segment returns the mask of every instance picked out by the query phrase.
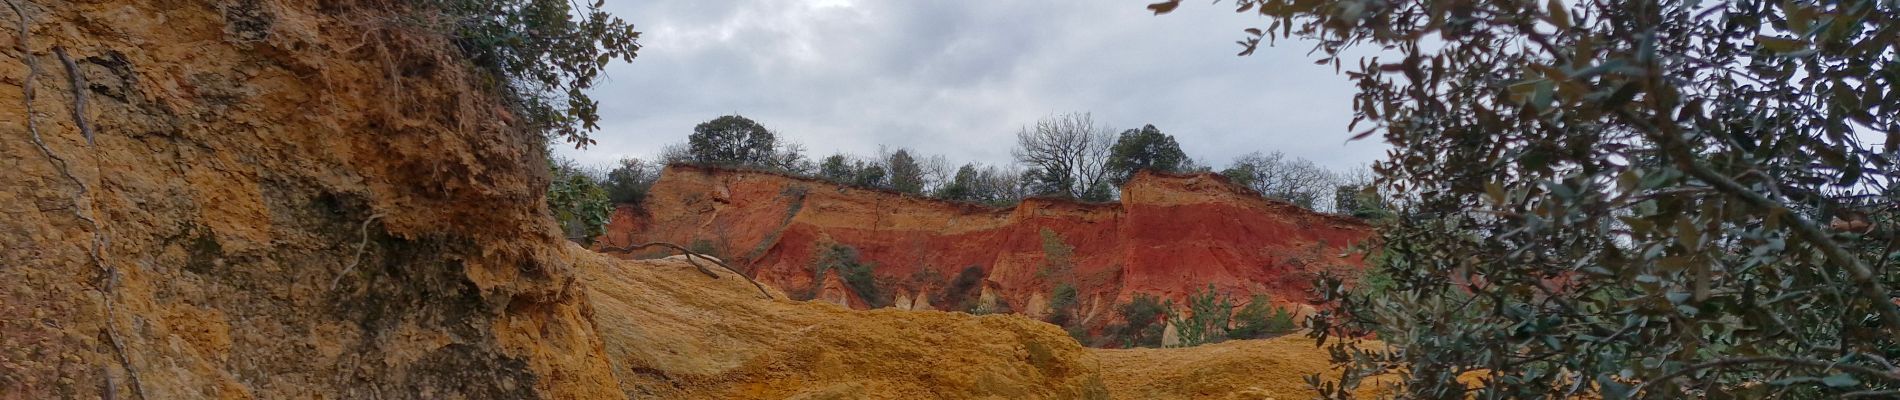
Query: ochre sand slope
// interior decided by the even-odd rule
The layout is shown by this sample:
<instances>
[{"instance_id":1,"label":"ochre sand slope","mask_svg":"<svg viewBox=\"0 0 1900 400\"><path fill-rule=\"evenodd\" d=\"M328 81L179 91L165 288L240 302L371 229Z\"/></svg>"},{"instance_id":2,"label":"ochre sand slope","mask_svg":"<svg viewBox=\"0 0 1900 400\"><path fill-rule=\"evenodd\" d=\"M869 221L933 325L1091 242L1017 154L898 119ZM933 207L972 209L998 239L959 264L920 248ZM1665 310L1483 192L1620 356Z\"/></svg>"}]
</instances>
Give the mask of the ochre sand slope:
<instances>
[{"instance_id":1,"label":"ochre sand slope","mask_svg":"<svg viewBox=\"0 0 1900 400\"><path fill-rule=\"evenodd\" d=\"M721 279L707 278L678 256L653 260L619 260L588 254L576 257L599 331L624 390L634 398L728 399L905 398L1107 398L1124 399L1229 398L1243 399L1307 397L1302 376L1327 368L1326 354L1309 340L1297 337L1233 342L1187 349L1104 350L1083 348L1055 326L1014 315L972 315L958 312L849 309L820 301L791 302L775 291L770 301L738 276L721 270Z\"/></svg>"}]
</instances>

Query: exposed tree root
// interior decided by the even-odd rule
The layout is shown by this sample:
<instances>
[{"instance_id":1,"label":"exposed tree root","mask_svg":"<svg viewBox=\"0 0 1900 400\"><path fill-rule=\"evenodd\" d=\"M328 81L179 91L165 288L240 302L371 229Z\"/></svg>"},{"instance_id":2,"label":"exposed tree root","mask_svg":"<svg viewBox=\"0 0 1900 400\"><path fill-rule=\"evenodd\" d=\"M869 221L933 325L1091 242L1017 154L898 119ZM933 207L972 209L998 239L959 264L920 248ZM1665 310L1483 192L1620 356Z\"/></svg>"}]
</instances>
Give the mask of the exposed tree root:
<instances>
[{"instance_id":1,"label":"exposed tree root","mask_svg":"<svg viewBox=\"0 0 1900 400\"><path fill-rule=\"evenodd\" d=\"M377 213L365 219L359 227L360 238L354 255L350 263L345 266L347 267L335 277L330 285L329 290L334 291L342 278L349 275L360 262L364 252L368 243L368 236L367 227L372 222L383 217L383 213Z\"/></svg>"},{"instance_id":2,"label":"exposed tree root","mask_svg":"<svg viewBox=\"0 0 1900 400\"><path fill-rule=\"evenodd\" d=\"M56 46L53 50L58 58L62 63L68 75L74 98L74 102L72 107L73 119L87 142L88 146L94 145L94 132L85 117L87 113L88 105L85 94L86 85L85 79L79 72L76 64L65 51L64 47Z\"/></svg>"},{"instance_id":3,"label":"exposed tree root","mask_svg":"<svg viewBox=\"0 0 1900 400\"><path fill-rule=\"evenodd\" d=\"M605 252L614 252L627 253L644 248L657 246L670 248L686 256L686 260L694 266L702 273L714 279L721 278L716 272L696 261L695 257L710 261L732 272L745 279L752 284L768 299L774 298L765 287L757 281L718 259L694 252L676 244L664 242L650 242L647 243L618 248L610 247L601 249Z\"/></svg>"},{"instance_id":4,"label":"exposed tree root","mask_svg":"<svg viewBox=\"0 0 1900 400\"><path fill-rule=\"evenodd\" d=\"M88 200L89 189L85 182L72 173L68 161L54 153L41 137L33 109L36 83L40 69L29 45L29 20L23 7L15 0L7 0L8 4L17 15L18 39L16 49L29 71L22 84L25 121L31 140L59 172L78 186L78 190L73 196L73 214L86 224L92 237L89 249L90 257L101 274L99 286L103 294L104 332L127 376L133 394L139 399L145 399L137 369L130 360L124 344L116 328L115 309L117 270L106 263L102 254L106 239L101 233L102 227L92 215L97 211ZM61 48L54 48L57 55L66 65L75 95L75 107L73 119L91 145L92 139L90 127L84 117L84 95L76 67ZM102 397L112 398L116 389L107 371Z\"/></svg>"}]
</instances>

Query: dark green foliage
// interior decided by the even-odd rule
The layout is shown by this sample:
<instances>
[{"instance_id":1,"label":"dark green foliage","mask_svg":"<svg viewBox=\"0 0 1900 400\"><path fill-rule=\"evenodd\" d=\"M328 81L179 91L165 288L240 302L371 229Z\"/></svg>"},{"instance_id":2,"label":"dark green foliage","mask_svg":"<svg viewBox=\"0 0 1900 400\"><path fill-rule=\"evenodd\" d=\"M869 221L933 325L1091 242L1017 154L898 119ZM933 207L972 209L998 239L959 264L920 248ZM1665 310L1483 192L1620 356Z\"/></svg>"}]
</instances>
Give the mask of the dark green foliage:
<instances>
[{"instance_id":1,"label":"dark green foliage","mask_svg":"<svg viewBox=\"0 0 1900 400\"><path fill-rule=\"evenodd\" d=\"M768 167L772 165L774 153L778 148L775 135L757 122L742 116L727 115L697 125L688 139L688 152L693 162L707 165L730 166Z\"/></svg>"},{"instance_id":2,"label":"dark green foliage","mask_svg":"<svg viewBox=\"0 0 1900 400\"><path fill-rule=\"evenodd\" d=\"M891 305L891 297L882 290L876 279L873 264L861 262L856 249L848 245L833 244L825 247L814 268L814 285L821 284L829 271L837 271L844 282L857 296L873 308L878 308Z\"/></svg>"},{"instance_id":3,"label":"dark green foliage","mask_svg":"<svg viewBox=\"0 0 1900 400\"><path fill-rule=\"evenodd\" d=\"M1246 50L1276 36L1322 39L1316 53L1357 83L1354 124L1391 145L1391 158L1377 164L1383 188L1406 199L1381 235L1384 260L1376 267L1393 281L1383 294L1356 295L1338 279L1321 280L1319 293L1339 311L1312 320L1318 338L1380 330L1382 345L1351 339L1330 341L1342 371L1336 382L1318 386L1324 397L1345 398L1368 376L1396 371L1397 396L1409 398L1891 398L1900 381L1893 372L1900 318L1894 298L1900 272L1894 265L1900 221L1891 185L1899 142L1900 11L1892 1L1770 2L1579 2L1465 1L1316 2L1241 0L1239 11L1264 14L1271 29L1250 29ZM1343 63L1344 46L1367 46L1392 56ZM1474 392L1457 377L1469 374L1482 378Z\"/></svg>"},{"instance_id":4,"label":"dark green foliage","mask_svg":"<svg viewBox=\"0 0 1900 400\"><path fill-rule=\"evenodd\" d=\"M984 271L978 266L972 265L961 270L941 292L932 300L932 304L952 310L973 310L976 306L982 282L985 277Z\"/></svg>"},{"instance_id":5,"label":"dark green foliage","mask_svg":"<svg viewBox=\"0 0 1900 400\"><path fill-rule=\"evenodd\" d=\"M971 202L976 198L977 172L974 164L966 164L958 169L952 180L944 186L935 194L937 198L954 201Z\"/></svg>"},{"instance_id":6,"label":"dark green foliage","mask_svg":"<svg viewBox=\"0 0 1900 400\"><path fill-rule=\"evenodd\" d=\"M1130 302L1117 306L1116 311L1121 321L1107 326L1105 337L1114 344L1127 348L1140 347L1160 347L1164 327L1162 323L1172 307L1172 302L1165 302L1154 296L1143 293L1135 293Z\"/></svg>"},{"instance_id":7,"label":"dark green foliage","mask_svg":"<svg viewBox=\"0 0 1900 400\"><path fill-rule=\"evenodd\" d=\"M617 167L607 173L605 180L602 184L607 192L609 199L615 203L623 203L636 204L644 200L648 190L660 175L660 168L646 163L636 158L622 158Z\"/></svg>"},{"instance_id":8,"label":"dark green foliage","mask_svg":"<svg viewBox=\"0 0 1900 400\"><path fill-rule=\"evenodd\" d=\"M1072 279L1071 273L1074 266L1074 247L1067 244L1060 234L1044 226L1039 232L1041 238L1044 255L1042 268L1038 272L1038 276L1045 279L1053 279L1059 281L1068 281Z\"/></svg>"},{"instance_id":9,"label":"dark green foliage","mask_svg":"<svg viewBox=\"0 0 1900 400\"><path fill-rule=\"evenodd\" d=\"M640 35L630 24L601 10L601 3L580 4L562 0L411 0L412 4L435 14L416 18L418 22L450 35L469 60L483 71L508 101L511 109L521 116L529 128L582 147L594 143L587 134L598 128L598 104L586 94L607 65L615 59L632 61L640 47L637 41Z\"/></svg>"},{"instance_id":10,"label":"dark green foliage","mask_svg":"<svg viewBox=\"0 0 1900 400\"><path fill-rule=\"evenodd\" d=\"M881 166L873 164L868 166L861 163L853 176L852 184L860 187L873 188L887 188L887 171Z\"/></svg>"},{"instance_id":11,"label":"dark green foliage","mask_svg":"<svg viewBox=\"0 0 1900 400\"><path fill-rule=\"evenodd\" d=\"M612 204L607 193L594 178L574 166L571 161L551 159L549 169L552 176L546 197L550 211L569 239L584 244L590 244L594 238L602 233L611 216Z\"/></svg>"},{"instance_id":12,"label":"dark green foliage","mask_svg":"<svg viewBox=\"0 0 1900 400\"><path fill-rule=\"evenodd\" d=\"M1273 305L1270 298L1264 295L1254 295L1248 305L1233 314L1234 327L1226 333L1228 339L1253 339L1269 337L1292 332L1299 328L1291 311L1285 308Z\"/></svg>"},{"instance_id":13,"label":"dark green foliage","mask_svg":"<svg viewBox=\"0 0 1900 400\"><path fill-rule=\"evenodd\" d=\"M900 149L891 155L887 162L889 166L889 180L891 188L900 192L915 194L922 194L925 183L923 167L910 155L909 151Z\"/></svg>"},{"instance_id":14,"label":"dark green foliage","mask_svg":"<svg viewBox=\"0 0 1900 400\"><path fill-rule=\"evenodd\" d=\"M1152 125L1145 125L1140 129L1130 129L1121 133L1111 148L1106 167L1110 183L1117 185L1123 184L1138 171L1147 170L1163 172L1181 172L1189 163L1189 159L1172 136L1161 132Z\"/></svg>"},{"instance_id":15,"label":"dark green foliage","mask_svg":"<svg viewBox=\"0 0 1900 400\"><path fill-rule=\"evenodd\" d=\"M845 155L841 154L834 154L825 158L819 165L817 173L817 177L834 182L845 183L849 184L855 181L856 172Z\"/></svg>"},{"instance_id":16,"label":"dark green foliage","mask_svg":"<svg viewBox=\"0 0 1900 400\"><path fill-rule=\"evenodd\" d=\"M1335 194L1334 212L1368 220L1388 220L1396 215L1385 205L1383 200L1377 195L1377 188L1369 185L1358 186L1352 185L1343 185L1337 187Z\"/></svg>"},{"instance_id":17,"label":"dark green foliage","mask_svg":"<svg viewBox=\"0 0 1900 400\"><path fill-rule=\"evenodd\" d=\"M1185 347L1224 341L1231 324L1234 308L1230 297L1217 292L1211 283L1206 289L1197 291L1188 297L1188 309L1186 315L1171 311L1168 320L1175 328L1181 341L1178 346Z\"/></svg>"},{"instance_id":18,"label":"dark green foliage","mask_svg":"<svg viewBox=\"0 0 1900 400\"><path fill-rule=\"evenodd\" d=\"M959 168L951 180L934 193L935 197L947 200L990 205L995 206L1012 204L1020 200L1019 177L993 166L979 166L975 164L966 164Z\"/></svg>"},{"instance_id":19,"label":"dark green foliage","mask_svg":"<svg viewBox=\"0 0 1900 400\"><path fill-rule=\"evenodd\" d=\"M1071 284L1063 283L1057 286L1051 294L1049 305L1050 314L1044 321L1067 328L1072 328L1071 324L1075 322L1074 318L1078 304L1077 300L1078 294L1077 288Z\"/></svg>"}]
</instances>

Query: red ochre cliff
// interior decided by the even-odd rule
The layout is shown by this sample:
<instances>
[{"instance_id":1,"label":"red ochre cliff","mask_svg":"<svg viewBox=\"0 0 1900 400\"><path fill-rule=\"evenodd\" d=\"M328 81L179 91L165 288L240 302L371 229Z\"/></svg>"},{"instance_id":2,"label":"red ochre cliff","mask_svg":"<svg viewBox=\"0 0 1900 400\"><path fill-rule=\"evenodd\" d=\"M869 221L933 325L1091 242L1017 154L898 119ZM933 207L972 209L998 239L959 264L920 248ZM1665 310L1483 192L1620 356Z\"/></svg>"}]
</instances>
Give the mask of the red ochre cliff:
<instances>
[{"instance_id":1,"label":"red ochre cliff","mask_svg":"<svg viewBox=\"0 0 1900 400\"><path fill-rule=\"evenodd\" d=\"M599 248L660 240L705 250L797 298L814 298L859 308L892 307L962 311L1007 310L1043 317L1053 292L1064 283L1078 289L1076 318L1093 327L1107 322L1115 307L1139 293L1180 301L1209 285L1243 303L1256 294L1268 295L1277 303L1297 303L1307 298L1310 278L1325 269L1358 268L1361 260L1347 248L1369 237L1372 230L1360 220L1309 211L1291 204L1265 199L1214 174L1138 174L1122 188L1120 203L1088 204L1065 200L1033 198L1010 208L990 208L763 172L676 165L667 169L642 206L621 206ZM857 263L868 266L875 285L849 284L845 268L829 268L821 276L819 265L835 265L854 251ZM657 252L628 254L629 259L657 256Z\"/></svg>"}]
</instances>

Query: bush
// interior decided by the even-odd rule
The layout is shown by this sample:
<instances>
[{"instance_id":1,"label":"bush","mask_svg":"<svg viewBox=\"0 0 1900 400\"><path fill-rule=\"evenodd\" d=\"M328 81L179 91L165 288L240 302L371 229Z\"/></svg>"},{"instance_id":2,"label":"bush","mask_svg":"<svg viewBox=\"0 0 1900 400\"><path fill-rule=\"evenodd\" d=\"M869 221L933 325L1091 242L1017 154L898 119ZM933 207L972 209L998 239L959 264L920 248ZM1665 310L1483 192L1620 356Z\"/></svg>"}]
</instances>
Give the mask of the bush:
<instances>
[{"instance_id":1,"label":"bush","mask_svg":"<svg viewBox=\"0 0 1900 400\"><path fill-rule=\"evenodd\" d=\"M825 248L814 268L814 285L821 285L827 273L833 270L839 271L846 285L850 289L861 299L873 308L880 308L890 305L890 298L878 285L873 271L874 265L861 262L858 258L858 253L855 248L845 245L833 244Z\"/></svg>"},{"instance_id":2,"label":"bush","mask_svg":"<svg viewBox=\"0 0 1900 400\"><path fill-rule=\"evenodd\" d=\"M611 201L615 203L637 204L643 201L654 182L659 178L660 168L635 158L623 158L618 162L618 166L607 173L606 178L603 184Z\"/></svg>"},{"instance_id":3,"label":"bush","mask_svg":"<svg viewBox=\"0 0 1900 400\"><path fill-rule=\"evenodd\" d=\"M1044 253L1043 267L1038 271L1038 277L1045 279L1069 279L1069 272L1073 269L1074 247L1067 244L1060 234L1044 226L1039 232L1042 242L1042 246Z\"/></svg>"},{"instance_id":4,"label":"bush","mask_svg":"<svg viewBox=\"0 0 1900 400\"><path fill-rule=\"evenodd\" d=\"M612 207L606 191L589 175L566 160L550 159L549 168L552 179L547 190L546 198L550 211L568 239L586 245L591 245L593 239L603 233L611 217Z\"/></svg>"},{"instance_id":5,"label":"bush","mask_svg":"<svg viewBox=\"0 0 1900 400\"><path fill-rule=\"evenodd\" d=\"M1258 339L1292 332L1298 328L1292 312L1285 308L1273 305L1270 298L1264 295L1254 295L1248 305L1234 314L1235 327L1227 332L1227 339Z\"/></svg>"},{"instance_id":6,"label":"bush","mask_svg":"<svg viewBox=\"0 0 1900 400\"><path fill-rule=\"evenodd\" d=\"M980 293L980 285L984 277L984 271L978 266L973 265L965 268L958 273L933 302L941 307L955 307L945 309L963 310L967 311L976 309L976 302Z\"/></svg>"},{"instance_id":7,"label":"bush","mask_svg":"<svg viewBox=\"0 0 1900 400\"><path fill-rule=\"evenodd\" d=\"M1396 386L1386 395L1403 398L1891 398L1900 384L1892 359L1900 354L1900 307L1895 300L1900 268L1893 268L1900 211L1891 189L1900 121L1900 96L1894 96L1896 9L1893 1L1767 2L1526 2L1481 0L1348 2L1244 1L1237 10L1268 17L1245 39L1247 53L1264 39L1322 39L1318 62L1340 64L1349 47L1391 50L1392 57L1370 59L1343 70L1357 85L1355 124L1394 149L1376 167L1386 188L1402 201L1378 239L1387 260L1377 266L1395 282L1382 295L1357 297L1335 280L1316 285L1331 312L1314 318L1310 333L1333 346L1337 376L1308 378L1325 398L1352 398L1359 383ZM1372 329L1394 333L1368 343L1352 336ZM1165 12L1179 1L1154 5Z\"/></svg>"},{"instance_id":8,"label":"bush","mask_svg":"<svg viewBox=\"0 0 1900 400\"><path fill-rule=\"evenodd\" d=\"M1181 341L1177 346L1186 347L1209 343L1215 343L1225 340L1230 324L1234 307L1229 297L1218 293L1211 284L1205 290L1192 293L1188 299L1189 310L1185 317L1171 309L1168 318L1169 322L1174 325Z\"/></svg>"},{"instance_id":9,"label":"bush","mask_svg":"<svg viewBox=\"0 0 1900 400\"><path fill-rule=\"evenodd\" d=\"M1045 321L1069 329L1074 322L1074 316L1077 306L1078 290L1072 284L1064 283L1057 286L1053 291L1049 303L1050 314Z\"/></svg>"},{"instance_id":10,"label":"bush","mask_svg":"<svg viewBox=\"0 0 1900 400\"><path fill-rule=\"evenodd\" d=\"M586 134L598 128L598 103L586 94L605 67L615 59L631 61L640 47L637 41L640 35L632 25L601 10L601 2L579 4L564 0L409 0L423 11L417 22L450 36L467 57L488 79L530 128L580 147L595 143Z\"/></svg>"},{"instance_id":11,"label":"bush","mask_svg":"<svg viewBox=\"0 0 1900 400\"><path fill-rule=\"evenodd\" d=\"M1121 321L1111 325L1106 330L1106 339L1117 345L1127 348L1140 347L1160 347L1164 326L1158 323L1165 317L1172 306L1172 301L1164 301L1154 296L1142 293L1136 293L1130 302L1117 306L1117 313Z\"/></svg>"}]
</instances>

